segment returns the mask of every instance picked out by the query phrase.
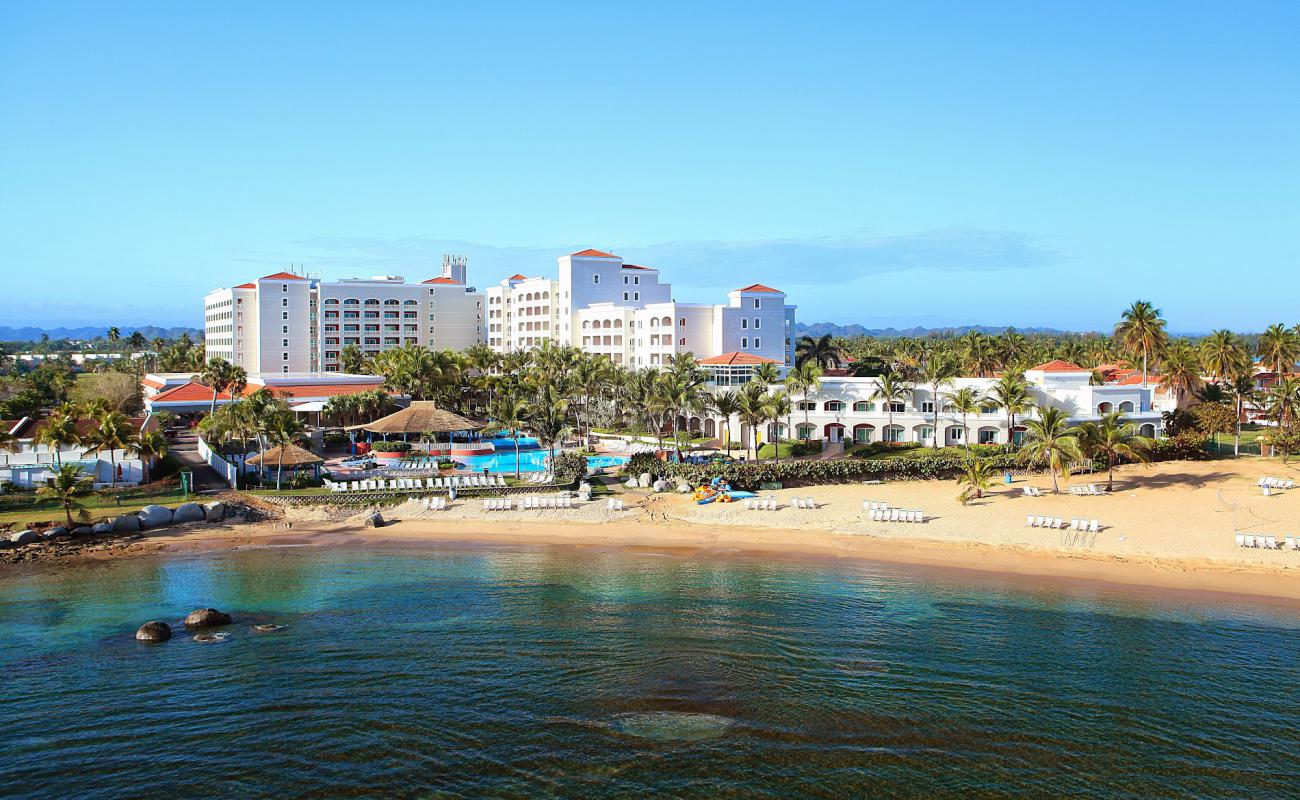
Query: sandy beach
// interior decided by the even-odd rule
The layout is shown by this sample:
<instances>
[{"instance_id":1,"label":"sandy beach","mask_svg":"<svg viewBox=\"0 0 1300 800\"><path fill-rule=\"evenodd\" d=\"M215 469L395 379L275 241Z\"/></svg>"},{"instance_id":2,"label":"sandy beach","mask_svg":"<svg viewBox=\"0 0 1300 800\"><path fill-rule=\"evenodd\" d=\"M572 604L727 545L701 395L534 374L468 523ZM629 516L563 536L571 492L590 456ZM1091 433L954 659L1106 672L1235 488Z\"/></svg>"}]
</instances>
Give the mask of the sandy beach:
<instances>
[{"instance_id":1,"label":"sandy beach","mask_svg":"<svg viewBox=\"0 0 1300 800\"><path fill-rule=\"evenodd\" d=\"M999 486L986 498L962 507L953 482L900 482L877 485L842 485L773 492L782 506L776 512L747 510L737 504L699 506L683 495L624 492L627 511L609 512L603 498L572 510L483 512L479 501L464 501L443 512L428 512L412 501L383 509L391 524L380 529L366 528L359 515L334 509L290 509L284 522L214 528L200 526L145 538L133 552L173 552L196 549L294 544L319 545L439 542L471 542L643 549L716 555L761 554L859 559L1044 578L1059 582L1095 582L1300 600L1300 551L1239 548L1233 533L1295 535L1300 523L1300 490L1266 497L1256 485L1261 468L1281 477L1295 477L1300 470L1254 459L1235 462L1174 462L1117 469L1115 493L1101 497L1064 495L1023 497L1023 486L1051 487L1046 477ZM1084 535L1024 526L1028 513L1100 519L1101 531ZM926 512L924 524L871 522L860 509L863 499ZM815 510L793 508L794 496L815 498ZM1104 476L1074 480L1074 484L1104 482Z\"/></svg>"}]
</instances>

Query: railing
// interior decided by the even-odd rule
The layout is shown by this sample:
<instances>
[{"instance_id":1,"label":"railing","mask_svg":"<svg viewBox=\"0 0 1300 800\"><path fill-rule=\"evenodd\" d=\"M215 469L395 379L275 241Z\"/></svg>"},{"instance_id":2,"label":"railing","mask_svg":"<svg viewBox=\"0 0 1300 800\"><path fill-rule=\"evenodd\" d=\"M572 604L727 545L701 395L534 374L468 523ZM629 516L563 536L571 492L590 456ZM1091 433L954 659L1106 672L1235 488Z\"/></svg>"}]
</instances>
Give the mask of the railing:
<instances>
[{"instance_id":1,"label":"railing","mask_svg":"<svg viewBox=\"0 0 1300 800\"><path fill-rule=\"evenodd\" d=\"M232 489L238 488L238 469L209 447L202 437L197 437L197 443L198 451L201 458L218 472Z\"/></svg>"}]
</instances>

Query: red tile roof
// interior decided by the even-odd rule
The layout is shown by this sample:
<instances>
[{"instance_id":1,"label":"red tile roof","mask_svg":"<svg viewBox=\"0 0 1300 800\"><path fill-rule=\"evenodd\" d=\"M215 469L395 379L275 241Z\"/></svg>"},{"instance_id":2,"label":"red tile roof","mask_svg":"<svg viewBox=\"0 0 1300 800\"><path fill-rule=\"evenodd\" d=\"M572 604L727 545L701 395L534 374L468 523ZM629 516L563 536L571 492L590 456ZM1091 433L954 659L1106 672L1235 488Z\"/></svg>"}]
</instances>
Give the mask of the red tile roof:
<instances>
[{"instance_id":1,"label":"red tile roof","mask_svg":"<svg viewBox=\"0 0 1300 800\"><path fill-rule=\"evenodd\" d=\"M646 270L647 271L659 271L655 268L647 267L638 265L628 264L624 263L622 266L623 269Z\"/></svg>"},{"instance_id":2,"label":"red tile roof","mask_svg":"<svg viewBox=\"0 0 1300 800\"><path fill-rule=\"evenodd\" d=\"M1034 367L1027 371L1058 372L1091 372L1089 370L1067 361L1057 359Z\"/></svg>"},{"instance_id":3,"label":"red tile roof","mask_svg":"<svg viewBox=\"0 0 1300 800\"><path fill-rule=\"evenodd\" d=\"M594 249L587 249L571 254L571 256L578 257L609 258L619 258L618 256L602 251Z\"/></svg>"},{"instance_id":4,"label":"red tile roof","mask_svg":"<svg viewBox=\"0 0 1300 800\"><path fill-rule=\"evenodd\" d=\"M1142 385L1142 376L1139 371L1135 374L1127 376L1120 380L1116 381L1113 385L1123 386L1134 385ZM1162 376L1156 375L1149 375L1147 379L1148 384L1160 385L1163 381Z\"/></svg>"},{"instance_id":5,"label":"red tile roof","mask_svg":"<svg viewBox=\"0 0 1300 800\"><path fill-rule=\"evenodd\" d=\"M307 280L307 278L287 272L281 272L266 276L265 276L259 280Z\"/></svg>"},{"instance_id":6,"label":"red tile roof","mask_svg":"<svg viewBox=\"0 0 1300 800\"><path fill-rule=\"evenodd\" d=\"M439 277L423 281L424 284L459 284L460 282L448 277Z\"/></svg>"},{"instance_id":7,"label":"red tile roof","mask_svg":"<svg viewBox=\"0 0 1300 800\"><path fill-rule=\"evenodd\" d=\"M778 290L765 285L756 283L742 288L736 291L745 292L783 293Z\"/></svg>"},{"instance_id":8,"label":"red tile roof","mask_svg":"<svg viewBox=\"0 0 1300 800\"><path fill-rule=\"evenodd\" d=\"M272 396L283 399L292 399L308 397L331 397L341 395L357 394L382 387L382 378L378 378L374 383L331 384L307 384L293 385L285 384L264 386L260 385L245 387L244 394L249 395L256 391L264 388L269 390Z\"/></svg>"},{"instance_id":9,"label":"red tile roof","mask_svg":"<svg viewBox=\"0 0 1300 800\"><path fill-rule=\"evenodd\" d=\"M255 283L245 283L232 288L239 289L255 289L256 287Z\"/></svg>"},{"instance_id":10,"label":"red tile roof","mask_svg":"<svg viewBox=\"0 0 1300 800\"><path fill-rule=\"evenodd\" d=\"M164 383L146 378L145 378L140 381L143 386L155 389L162 389L165 385Z\"/></svg>"},{"instance_id":11,"label":"red tile roof","mask_svg":"<svg viewBox=\"0 0 1300 800\"><path fill-rule=\"evenodd\" d=\"M20 428L15 428L12 432L16 438L25 439L34 439L48 424L48 419L28 419L23 420ZM87 438L97 431L99 427L99 420L92 417L77 418L75 425L78 437ZM128 421L131 427L138 430L142 428L146 418L142 417L129 417ZM151 420L150 429L155 429L156 420Z\"/></svg>"},{"instance_id":12,"label":"red tile roof","mask_svg":"<svg viewBox=\"0 0 1300 800\"><path fill-rule=\"evenodd\" d=\"M739 351L735 351L699 360L698 363L702 365L756 365L769 363L773 364L782 363L776 360Z\"/></svg>"},{"instance_id":13,"label":"red tile roof","mask_svg":"<svg viewBox=\"0 0 1300 800\"><path fill-rule=\"evenodd\" d=\"M521 274L517 273L511 277L507 280L527 280L527 277Z\"/></svg>"},{"instance_id":14,"label":"red tile roof","mask_svg":"<svg viewBox=\"0 0 1300 800\"><path fill-rule=\"evenodd\" d=\"M169 402L184 402L193 403L203 401L211 402L213 389L198 382L192 381L159 393L150 398L150 403ZM222 391L217 394L218 401L228 401L232 399L230 392Z\"/></svg>"}]
</instances>

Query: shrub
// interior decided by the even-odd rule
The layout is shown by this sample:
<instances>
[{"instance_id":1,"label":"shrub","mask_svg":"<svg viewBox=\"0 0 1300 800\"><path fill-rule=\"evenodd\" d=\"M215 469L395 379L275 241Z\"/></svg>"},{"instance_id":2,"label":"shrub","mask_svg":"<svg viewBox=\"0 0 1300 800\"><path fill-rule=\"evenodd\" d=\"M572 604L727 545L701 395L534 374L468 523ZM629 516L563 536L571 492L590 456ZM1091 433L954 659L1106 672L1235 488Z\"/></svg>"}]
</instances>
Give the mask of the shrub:
<instances>
[{"instance_id":1,"label":"shrub","mask_svg":"<svg viewBox=\"0 0 1300 800\"><path fill-rule=\"evenodd\" d=\"M582 453L574 451L565 451L557 454L554 458L552 464L552 470L557 484L566 484L575 482L587 474L587 458Z\"/></svg>"},{"instance_id":2,"label":"shrub","mask_svg":"<svg viewBox=\"0 0 1300 800\"><path fill-rule=\"evenodd\" d=\"M371 448L372 452L398 453L406 453L412 451L412 446L409 442L397 441L378 440L371 443Z\"/></svg>"}]
</instances>

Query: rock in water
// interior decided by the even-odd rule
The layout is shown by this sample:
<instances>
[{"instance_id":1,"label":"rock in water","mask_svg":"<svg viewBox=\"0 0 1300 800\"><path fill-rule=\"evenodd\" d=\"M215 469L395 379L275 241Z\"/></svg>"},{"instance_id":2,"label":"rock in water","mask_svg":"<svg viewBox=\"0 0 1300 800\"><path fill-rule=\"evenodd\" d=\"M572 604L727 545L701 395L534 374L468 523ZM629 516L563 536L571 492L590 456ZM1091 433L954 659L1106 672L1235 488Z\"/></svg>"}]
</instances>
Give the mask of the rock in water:
<instances>
[{"instance_id":1,"label":"rock in water","mask_svg":"<svg viewBox=\"0 0 1300 800\"><path fill-rule=\"evenodd\" d=\"M261 624L253 626L254 630L260 633L267 633L281 631L285 626L269 623Z\"/></svg>"},{"instance_id":2,"label":"rock in water","mask_svg":"<svg viewBox=\"0 0 1300 800\"><path fill-rule=\"evenodd\" d=\"M35 531L29 530L24 530L10 534L9 541L16 545L25 545L37 541L40 537Z\"/></svg>"},{"instance_id":3,"label":"rock in water","mask_svg":"<svg viewBox=\"0 0 1300 800\"><path fill-rule=\"evenodd\" d=\"M225 514L225 505L220 502L212 502L205 505L204 509L207 522L212 523L223 521Z\"/></svg>"},{"instance_id":4,"label":"rock in water","mask_svg":"<svg viewBox=\"0 0 1300 800\"><path fill-rule=\"evenodd\" d=\"M210 627L230 624L233 620L229 614L213 608L204 608L192 611L185 618L184 623L186 627Z\"/></svg>"},{"instance_id":5,"label":"rock in water","mask_svg":"<svg viewBox=\"0 0 1300 800\"><path fill-rule=\"evenodd\" d=\"M724 735L735 722L730 718L703 713L673 712L628 713L617 717L614 724L621 732L638 737L660 742L715 738Z\"/></svg>"},{"instance_id":6,"label":"rock in water","mask_svg":"<svg viewBox=\"0 0 1300 800\"><path fill-rule=\"evenodd\" d=\"M160 505L147 505L140 510L137 515L143 528L155 528L165 526L171 524L173 517L173 513L171 509Z\"/></svg>"},{"instance_id":7,"label":"rock in water","mask_svg":"<svg viewBox=\"0 0 1300 800\"><path fill-rule=\"evenodd\" d=\"M218 643L226 641L229 637L229 633L219 632L214 633L198 633L192 637L195 642L204 643Z\"/></svg>"},{"instance_id":8,"label":"rock in water","mask_svg":"<svg viewBox=\"0 0 1300 800\"><path fill-rule=\"evenodd\" d=\"M381 513L377 511L368 516L366 520L366 525L369 527L380 528L384 526L385 522Z\"/></svg>"},{"instance_id":9,"label":"rock in water","mask_svg":"<svg viewBox=\"0 0 1300 800\"><path fill-rule=\"evenodd\" d=\"M137 532L141 530L141 520L139 516L135 515L127 515L116 518L112 523L112 532Z\"/></svg>"},{"instance_id":10,"label":"rock in water","mask_svg":"<svg viewBox=\"0 0 1300 800\"><path fill-rule=\"evenodd\" d=\"M201 521L205 520L206 516L203 507L196 503L184 503L176 509L172 516L172 522L178 524Z\"/></svg>"},{"instance_id":11,"label":"rock in water","mask_svg":"<svg viewBox=\"0 0 1300 800\"><path fill-rule=\"evenodd\" d=\"M135 637L138 641L147 642L161 642L169 640L172 636L172 632L169 625L160 621L149 621L142 625L136 632Z\"/></svg>"}]
</instances>

